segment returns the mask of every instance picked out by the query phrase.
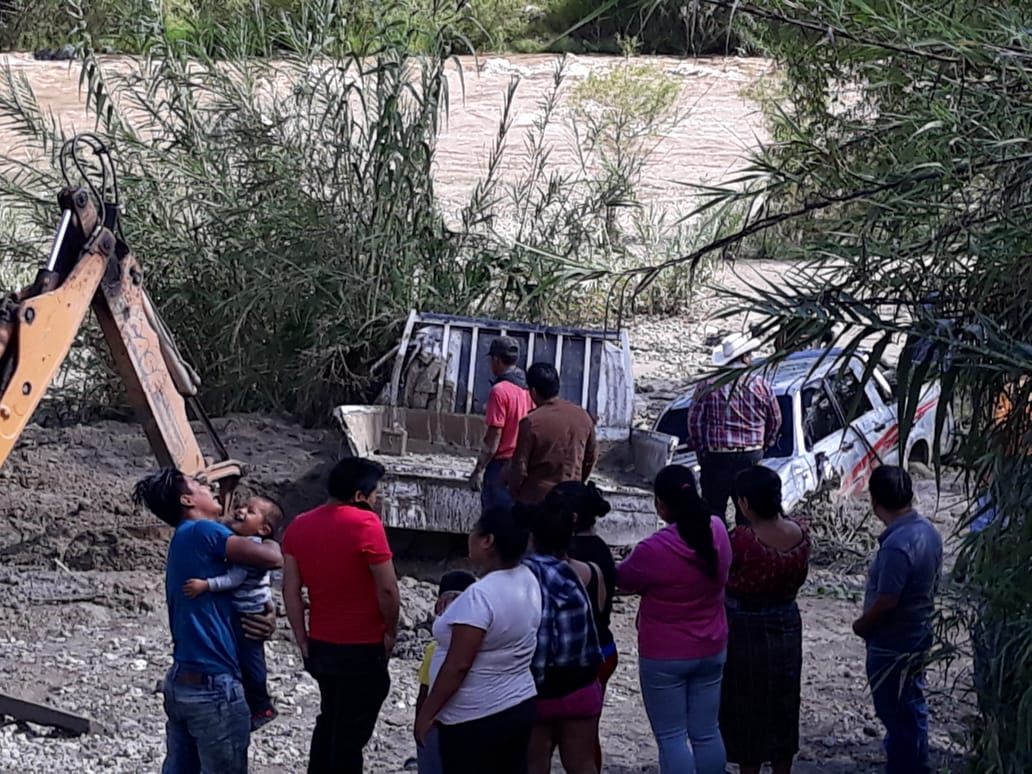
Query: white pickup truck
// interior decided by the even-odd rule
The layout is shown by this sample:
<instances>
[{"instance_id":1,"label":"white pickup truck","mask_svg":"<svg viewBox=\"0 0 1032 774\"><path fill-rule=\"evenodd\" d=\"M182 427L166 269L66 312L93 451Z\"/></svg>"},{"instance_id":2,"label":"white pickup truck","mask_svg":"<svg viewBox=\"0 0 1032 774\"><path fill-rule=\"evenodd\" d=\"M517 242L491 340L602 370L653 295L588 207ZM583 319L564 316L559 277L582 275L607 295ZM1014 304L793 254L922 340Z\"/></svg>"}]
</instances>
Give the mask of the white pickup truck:
<instances>
[{"instance_id":1,"label":"white pickup truck","mask_svg":"<svg viewBox=\"0 0 1032 774\"><path fill-rule=\"evenodd\" d=\"M862 382L869 353L859 351L850 356L846 368L842 368L843 351L833 349L798 352L771 367L764 375L772 384L784 418L778 444L767 451L763 464L778 472L782 480L784 507L791 510L807 495L828 486L847 496L861 494L873 468L879 464L928 463L932 457L940 390L938 382L931 382L923 388L913 426L905 442L901 446L895 389L881 368L875 366L865 386ZM687 420L692 398L691 390L673 401L659 417L654 430L676 436L680 441L673 461L697 468L695 453L686 449ZM950 452L954 442L954 425L952 413L948 407L939 448L942 455ZM846 421L851 412L855 419Z\"/></svg>"}]
</instances>

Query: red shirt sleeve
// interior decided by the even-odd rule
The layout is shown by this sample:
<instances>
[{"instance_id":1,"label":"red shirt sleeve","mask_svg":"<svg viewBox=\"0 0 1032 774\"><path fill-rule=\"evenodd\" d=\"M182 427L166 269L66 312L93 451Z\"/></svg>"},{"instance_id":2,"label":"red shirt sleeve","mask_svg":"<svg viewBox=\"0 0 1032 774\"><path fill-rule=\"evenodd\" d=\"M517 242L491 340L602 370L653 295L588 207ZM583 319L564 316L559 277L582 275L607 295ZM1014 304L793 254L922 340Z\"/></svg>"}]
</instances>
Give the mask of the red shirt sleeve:
<instances>
[{"instance_id":1,"label":"red shirt sleeve","mask_svg":"<svg viewBox=\"0 0 1032 774\"><path fill-rule=\"evenodd\" d=\"M370 518L364 523L361 538L361 552L367 564L371 566L381 564L392 559L392 554L383 525L379 518L370 513Z\"/></svg>"},{"instance_id":2,"label":"red shirt sleeve","mask_svg":"<svg viewBox=\"0 0 1032 774\"><path fill-rule=\"evenodd\" d=\"M485 423L487 427L503 428L506 423L506 419L509 412L509 407L502 390L496 386L491 388L488 397L485 415Z\"/></svg>"}]
</instances>

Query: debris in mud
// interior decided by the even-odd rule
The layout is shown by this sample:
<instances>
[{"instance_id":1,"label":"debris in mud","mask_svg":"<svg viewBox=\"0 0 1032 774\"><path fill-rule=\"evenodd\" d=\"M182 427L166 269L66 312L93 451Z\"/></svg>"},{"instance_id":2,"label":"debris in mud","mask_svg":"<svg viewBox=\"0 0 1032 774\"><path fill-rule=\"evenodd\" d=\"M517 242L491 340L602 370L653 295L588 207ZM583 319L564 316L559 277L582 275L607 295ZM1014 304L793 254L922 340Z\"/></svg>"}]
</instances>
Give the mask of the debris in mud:
<instances>
[{"instance_id":1,"label":"debris in mud","mask_svg":"<svg viewBox=\"0 0 1032 774\"><path fill-rule=\"evenodd\" d=\"M33 59L40 61L70 61L76 58L76 47L70 44L66 44L56 49L41 49L33 52Z\"/></svg>"}]
</instances>

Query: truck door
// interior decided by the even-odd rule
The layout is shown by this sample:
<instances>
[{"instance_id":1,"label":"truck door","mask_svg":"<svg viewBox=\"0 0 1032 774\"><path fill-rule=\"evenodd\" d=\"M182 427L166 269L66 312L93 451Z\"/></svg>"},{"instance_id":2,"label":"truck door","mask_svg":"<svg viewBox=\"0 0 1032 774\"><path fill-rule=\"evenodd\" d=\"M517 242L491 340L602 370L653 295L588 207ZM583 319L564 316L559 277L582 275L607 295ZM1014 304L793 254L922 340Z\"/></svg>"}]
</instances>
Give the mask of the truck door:
<instances>
[{"instance_id":1,"label":"truck door","mask_svg":"<svg viewBox=\"0 0 1032 774\"><path fill-rule=\"evenodd\" d=\"M879 427L885 419L851 369L844 372L831 374L803 389L804 431L808 447L812 449L816 465L826 479L833 476L839 480L841 490L852 494L865 484L870 467L877 464L879 456L875 446Z\"/></svg>"},{"instance_id":2,"label":"truck door","mask_svg":"<svg viewBox=\"0 0 1032 774\"><path fill-rule=\"evenodd\" d=\"M864 386L864 390L871 407L869 418L863 418L863 424L867 429L870 443L875 453L871 468L879 464L899 465L900 455L898 417L892 388L877 367L872 373L872 377ZM851 364L851 369L858 382L863 375L864 365L855 358Z\"/></svg>"}]
</instances>

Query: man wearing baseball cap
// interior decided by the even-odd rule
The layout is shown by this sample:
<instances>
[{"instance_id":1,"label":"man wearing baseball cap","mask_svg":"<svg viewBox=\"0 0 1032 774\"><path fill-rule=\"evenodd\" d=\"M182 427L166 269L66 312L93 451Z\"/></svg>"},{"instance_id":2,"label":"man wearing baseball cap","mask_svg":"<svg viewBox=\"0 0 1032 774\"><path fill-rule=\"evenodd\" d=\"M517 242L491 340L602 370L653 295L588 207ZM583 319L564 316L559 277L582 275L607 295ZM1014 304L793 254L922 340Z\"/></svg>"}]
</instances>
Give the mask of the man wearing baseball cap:
<instances>
[{"instance_id":1,"label":"man wearing baseball cap","mask_svg":"<svg viewBox=\"0 0 1032 774\"><path fill-rule=\"evenodd\" d=\"M481 451L469 481L473 491L480 491L482 508L486 509L493 506L512 506L513 500L507 485L506 468L515 451L519 423L533 408L524 372L516 366L520 353L519 343L511 337L499 336L491 342L488 353L491 371L495 379L488 397L485 418L486 430Z\"/></svg>"}]
</instances>

